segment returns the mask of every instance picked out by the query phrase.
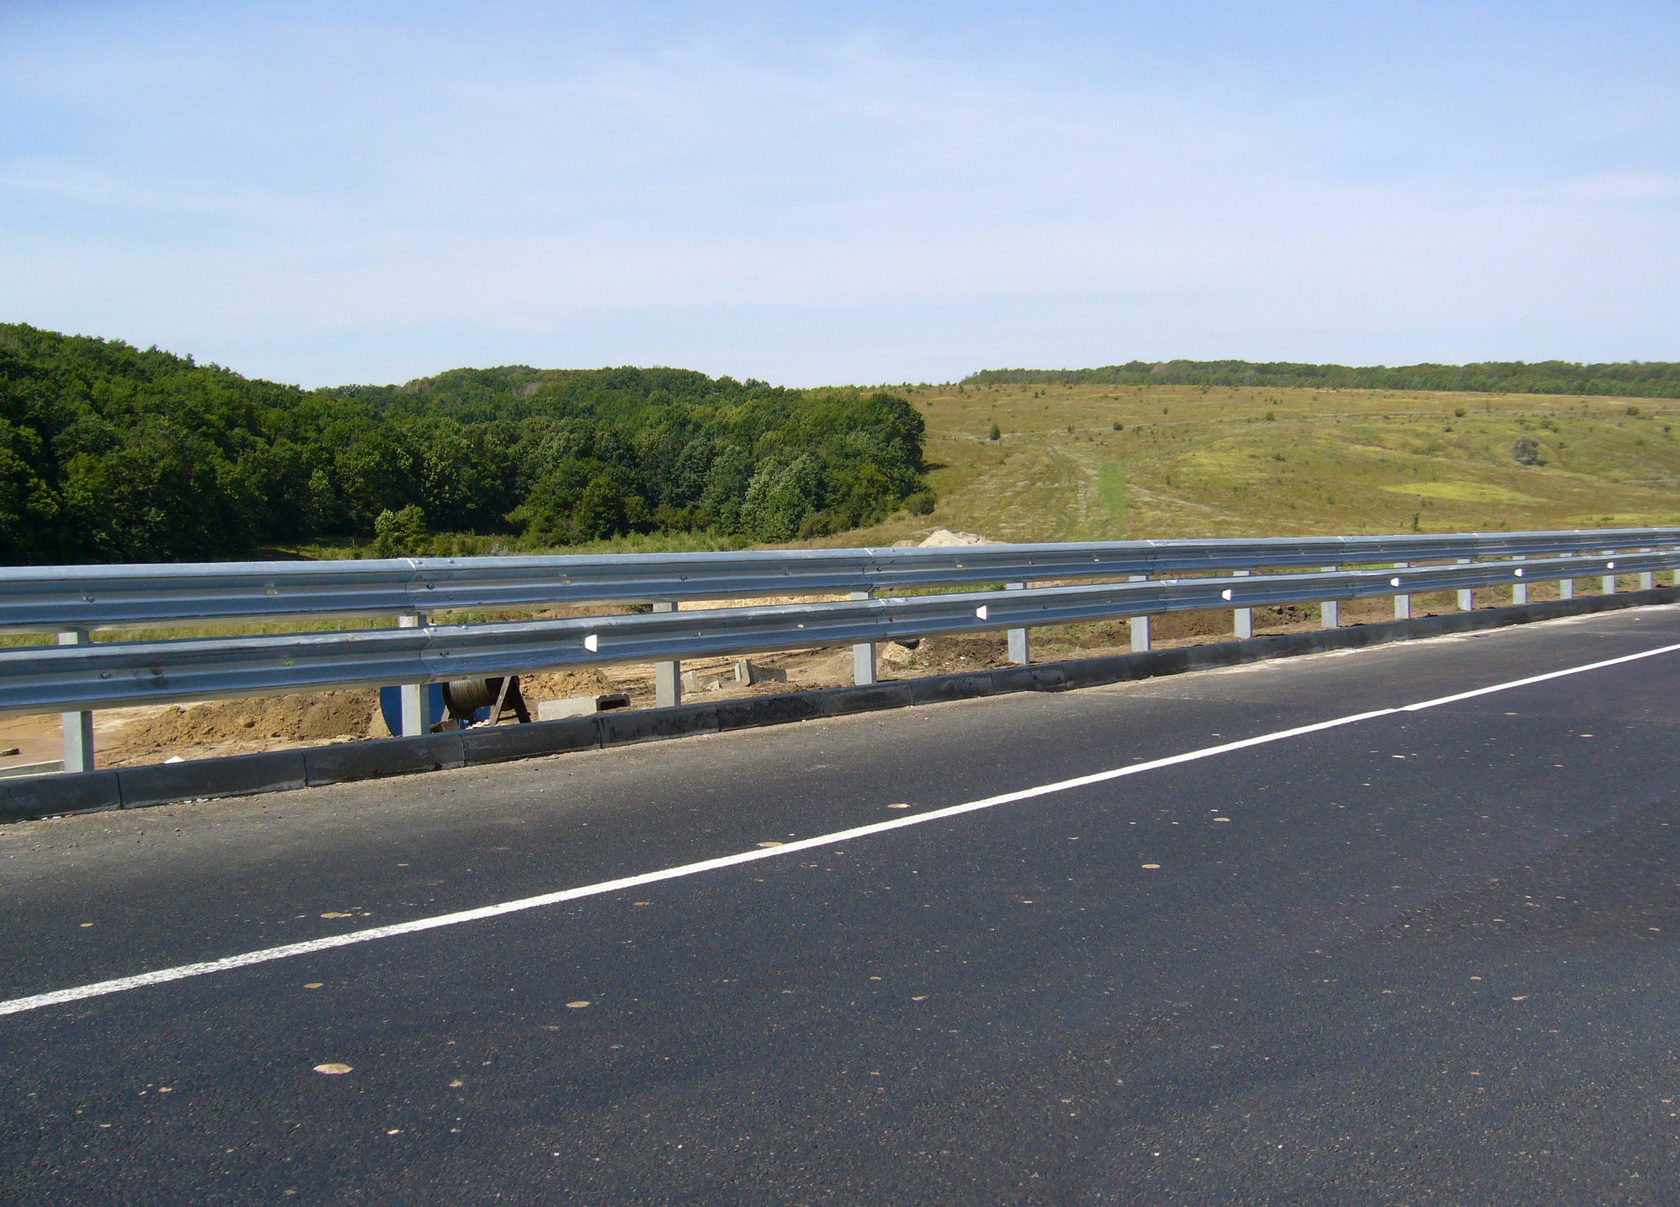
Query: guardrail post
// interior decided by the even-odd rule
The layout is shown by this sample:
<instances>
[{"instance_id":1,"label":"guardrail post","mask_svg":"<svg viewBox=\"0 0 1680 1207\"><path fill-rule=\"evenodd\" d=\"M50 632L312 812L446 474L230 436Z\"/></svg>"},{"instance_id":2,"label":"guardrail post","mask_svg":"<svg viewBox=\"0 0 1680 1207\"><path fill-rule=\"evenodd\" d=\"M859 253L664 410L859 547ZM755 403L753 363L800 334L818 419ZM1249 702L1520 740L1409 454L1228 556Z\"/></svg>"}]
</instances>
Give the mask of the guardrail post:
<instances>
[{"instance_id":1,"label":"guardrail post","mask_svg":"<svg viewBox=\"0 0 1680 1207\"><path fill-rule=\"evenodd\" d=\"M402 736L421 736L428 732L429 728L426 715L424 683L405 683L400 686L400 708ZM398 628L415 628L424 626L428 618L427 612L417 612L398 616Z\"/></svg>"},{"instance_id":2,"label":"guardrail post","mask_svg":"<svg viewBox=\"0 0 1680 1207\"><path fill-rule=\"evenodd\" d=\"M1645 590L1650 590L1655 588L1656 582L1656 575L1654 571L1646 571L1640 573L1640 589Z\"/></svg>"},{"instance_id":3,"label":"guardrail post","mask_svg":"<svg viewBox=\"0 0 1680 1207\"><path fill-rule=\"evenodd\" d=\"M1326 600L1320 602L1321 616L1321 627L1325 629L1332 629L1339 626L1339 600ZM1326 566L1321 568L1326 573L1338 570L1337 566Z\"/></svg>"},{"instance_id":4,"label":"guardrail post","mask_svg":"<svg viewBox=\"0 0 1680 1207\"><path fill-rule=\"evenodd\" d=\"M1575 580L1571 578L1559 579L1559 599L1566 600L1574 598L1575 590Z\"/></svg>"},{"instance_id":5,"label":"guardrail post","mask_svg":"<svg viewBox=\"0 0 1680 1207\"><path fill-rule=\"evenodd\" d=\"M1411 594L1395 594L1394 599L1394 615L1397 620L1411 619ZM1398 571L1407 568L1408 563L1402 562L1395 562L1393 568Z\"/></svg>"},{"instance_id":6,"label":"guardrail post","mask_svg":"<svg viewBox=\"0 0 1680 1207\"><path fill-rule=\"evenodd\" d=\"M1253 629L1253 613L1251 608L1243 607L1233 609L1233 624L1234 636L1239 640L1252 638L1254 634ZM1236 570L1232 572L1233 577L1246 577L1251 573L1247 570Z\"/></svg>"},{"instance_id":7,"label":"guardrail post","mask_svg":"<svg viewBox=\"0 0 1680 1207\"><path fill-rule=\"evenodd\" d=\"M94 717L91 711L61 713L61 724L63 751L63 770L68 773L85 772L94 770ZM65 646L90 644L90 634L85 630L69 630L57 634L57 644Z\"/></svg>"},{"instance_id":8,"label":"guardrail post","mask_svg":"<svg viewBox=\"0 0 1680 1207\"><path fill-rule=\"evenodd\" d=\"M660 661L655 664L655 707L674 707L680 703L681 693L681 670L679 660ZM652 610L656 613L668 613L678 611L678 602L671 600L653 601Z\"/></svg>"},{"instance_id":9,"label":"guardrail post","mask_svg":"<svg viewBox=\"0 0 1680 1207\"><path fill-rule=\"evenodd\" d=\"M1463 611L1474 610L1474 588L1462 588L1457 591L1457 602L1458 610ZM1457 559L1459 564L1469 564L1473 559L1462 558Z\"/></svg>"},{"instance_id":10,"label":"guardrail post","mask_svg":"<svg viewBox=\"0 0 1680 1207\"><path fill-rule=\"evenodd\" d=\"M1529 602L1527 582L1523 580L1518 580L1512 586L1512 605L1524 605ZM1521 555L1516 555L1513 560L1521 561L1526 559Z\"/></svg>"},{"instance_id":11,"label":"guardrail post","mask_svg":"<svg viewBox=\"0 0 1680 1207\"><path fill-rule=\"evenodd\" d=\"M1146 615L1129 617L1128 624L1131 641L1131 647L1134 652L1148 652L1151 648L1150 617ZM1128 581L1135 582L1147 581L1147 575L1133 575L1128 577Z\"/></svg>"},{"instance_id":12,"label":"guardrail post","mask_svg":"<svg viewBox=\"0 0 1680 1207\"><path fill-rule=\"evenodd\" d=\"M1012 664L1025 665L1030 662L1029 636L1026 627L1007 630L1008 659ZM1005 583L1006 590L1023 590L1028 585L1024 582Z\"/></svg>"},{"instance_id":13,"label":"guardrail post","mask_svg":"<svg viewBox=\"0 0 1680 1207\"><path fill-rule=\"evenodd\" d=\"M861 686L875 685L878 681L877 660L877 647L875 643L858 643L853 646L853 672L854 684ZM863 590L850 592L848 598L854 600L866 600L873 597L873 590Z\"/></svg>"}]
</instances>

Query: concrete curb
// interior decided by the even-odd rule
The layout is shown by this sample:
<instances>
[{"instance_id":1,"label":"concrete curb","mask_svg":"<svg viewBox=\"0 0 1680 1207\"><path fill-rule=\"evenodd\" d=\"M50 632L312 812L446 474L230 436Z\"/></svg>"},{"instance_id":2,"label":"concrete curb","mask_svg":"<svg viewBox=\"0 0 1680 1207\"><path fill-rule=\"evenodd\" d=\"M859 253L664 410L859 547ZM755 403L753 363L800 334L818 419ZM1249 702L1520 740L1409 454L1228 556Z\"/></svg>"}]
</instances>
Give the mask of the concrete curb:
<instances>
[{"instance_id":1,"label":"concrete curb","mask_svg":"<svg viewBox=\"0 0 1680 1207\"><path fill-rule=\"evenodd\" d=\"M0 822L29 820L65 814L156 805L192 799L244 795L407 774L450 767L475 766L583 750L1019 692L1069 690L1260 661L1680 601L1680 588L1669 588L1489 609L1408 620L1061 662L654 709L605 713L554 721L109 770L0 780Z\"/></svg>"}]
</instances>

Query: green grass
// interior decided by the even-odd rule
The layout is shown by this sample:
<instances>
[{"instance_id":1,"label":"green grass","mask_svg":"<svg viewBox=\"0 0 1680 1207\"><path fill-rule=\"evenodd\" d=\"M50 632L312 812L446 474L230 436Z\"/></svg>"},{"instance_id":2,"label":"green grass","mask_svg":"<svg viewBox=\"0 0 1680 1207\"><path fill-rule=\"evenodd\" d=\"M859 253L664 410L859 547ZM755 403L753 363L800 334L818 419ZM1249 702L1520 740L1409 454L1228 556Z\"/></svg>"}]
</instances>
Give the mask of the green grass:
<instances>
[{"instance_id":1,"label":"green grass","mask_svg":"<svg viewBox=\"0 0 1680 1207\"><path fill-rule=\"evenodd\" d=\"M1106 463L1100 467L1098 477L1098 491L1100 499L1111 523L1118 530L1124 530L1128 510L1127 485L1124 474L1117 465Z\"/></svg>"},{"instance_id":2,"label":"green grass","mask_svg":"<svg viewBox=\"0 0 1680 1207\"><path fill-rule=\"evenodd\" d=\"M1423 498L1470 503L1511 504L1538 504L1541 500L1497 484L1488 482L1428 482L1414 485L1392 484L1381 486L1382 490Z\"/></svg>"}]
</instances>

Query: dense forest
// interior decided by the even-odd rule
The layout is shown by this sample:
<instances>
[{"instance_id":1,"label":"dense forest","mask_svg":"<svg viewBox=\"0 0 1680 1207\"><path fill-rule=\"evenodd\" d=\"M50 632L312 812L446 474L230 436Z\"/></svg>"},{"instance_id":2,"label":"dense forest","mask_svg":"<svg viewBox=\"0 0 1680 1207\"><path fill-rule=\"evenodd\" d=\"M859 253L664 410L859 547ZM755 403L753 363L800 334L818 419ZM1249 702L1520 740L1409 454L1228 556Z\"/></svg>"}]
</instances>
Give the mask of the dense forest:
<instances>
[{"instance_id":1,"label":"dense forest","mask_svg":"<svg viewBox=\"0 0 1680 1207\"><path fill-rule=\"evenodd\" d=\"M635 532L701 533L716 541L784 541L873 523L897 507L932 510L922 473L923 417L894 395L848 390L797 391L672 369L539 370L525 367L454 371L398 387L351 386L305 391L113 340L65 336L18 324L0 324L0 564L206 560L322 541L374 542L380 554L412 553L431 531L502 534L517 548L552 548Z\"/></svg>"},{"instance_id":2,"label":"dense forest","mask_svg":"<svg viewBox=\"0 0 1680 1207\"><path fill-rule=\"evenodd\" d=\"M1390 367L1176 360L1154 363L1135 361L1120 365L1074 370L989 369L962 379L965 385L1003 384L1252 386L1593 395L1668 398L1680 397L1680 362L1636 362L1603 364L1493 362L1457 366L1430 364Z\"/></svg>"}]
</instances>

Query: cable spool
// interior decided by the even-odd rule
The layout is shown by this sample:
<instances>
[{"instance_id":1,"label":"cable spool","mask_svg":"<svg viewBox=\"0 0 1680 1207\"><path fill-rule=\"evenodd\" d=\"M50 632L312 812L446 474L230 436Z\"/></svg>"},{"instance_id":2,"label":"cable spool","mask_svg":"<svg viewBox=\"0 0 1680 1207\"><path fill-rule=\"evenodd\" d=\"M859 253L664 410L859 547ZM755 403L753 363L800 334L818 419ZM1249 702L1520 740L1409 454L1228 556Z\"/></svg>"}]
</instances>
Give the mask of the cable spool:
<instances>
[{"instance_id":1,"label":"cable spool","mask_svg":"<svg viewBox=\"0 0 1680 1207\"><path fill-rule=\"evenodd\" d=\"M518 676L477 679L450 680L442 684L443 702L450 718L459 721L472 721L481 710L495 710L489 719L493 722L499 720L502 709L512 710L523 723L530 719L520 691Z\"/></svg>"}]
</instances>

